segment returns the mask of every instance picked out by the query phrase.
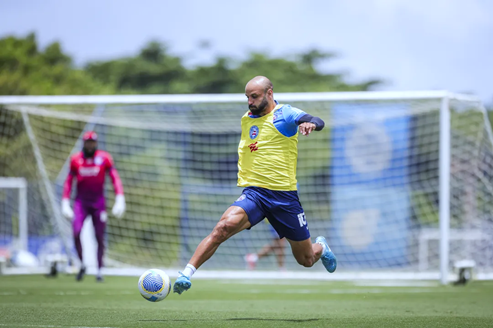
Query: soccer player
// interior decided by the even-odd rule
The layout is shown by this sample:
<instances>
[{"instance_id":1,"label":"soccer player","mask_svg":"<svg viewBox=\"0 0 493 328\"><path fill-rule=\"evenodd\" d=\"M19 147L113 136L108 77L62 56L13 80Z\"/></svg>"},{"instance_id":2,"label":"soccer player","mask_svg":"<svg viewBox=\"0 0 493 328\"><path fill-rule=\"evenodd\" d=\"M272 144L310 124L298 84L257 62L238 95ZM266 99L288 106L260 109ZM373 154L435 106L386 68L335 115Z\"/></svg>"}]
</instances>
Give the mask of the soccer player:
<instances>
[{"instance_id":1,"label":"soccer player","mask_svg":"<svg viewBox=\"0 0 493 328\"><path fill-rule=\"evenodd\" d=\"M296 176L298 131L306 137L313 131L319 131L325 126L323 121L287 104L283 105L274 100L273 85L267 77L257 76L248 82L245 89L249 110L241 119L242 132L238 150L239 155L238 166L238 186L244 187L242 194L224 213L210 234L201 241L189 262L174 284L173 291L180 294L191 287L190 279L197 269L213 255L221 243L244 229L249 229L267 217L281 238L286 238L291 245L292 253L299 264L306 267L312 267L321 257L324 267L331 273L336 270L337 260L323 236L319 236L312 245L306 218L298 197Z\"/></svg>"},{"instance_id":2,"label":"soccer player","mask_svg":"<svg viewBox=\"0 0 493 328\"><path fill-rule=\"evenodd\" d=\"M269 230L272 238L271 243L266 244L258 253L252 253L246 254L244 258L247 264L248 269L253 270L260 259L267 256L272 253L276 254L276 258L278 266L281 271L285 271L284 262L285 254L284 250L285 246L285 239L280 238L277 232L271 224L269 224Z\"/></svg>"},{"instance_id":3,"label":"soccer player","mask_svg":"<svg viewBox=\"0 0 493 328\"><path fill-rule=\"evenodd\" d=\"M112 158L109 153L97 149L97 134L91 130L83 134L84 145L82 151L75 154L71 157L69 173L64 184L62 203L62 213L66 218L73 219L73 233L76 250L81 263L81 268L75 280L81 281L85 274L86 269L83 261L82 246L80 237L81 231L85 218L90 214L94 226L98 249L97 255L98 259L98 272L96 278L99 282L103 281L101 269L103 266L104 244L104 236L107 218L106 207L104 193L104 187L106 172L111 178L116 196L114 206L112 210L113 215L118 218L122 217L125 211L125 201L123 187L118 172L114 166ZM72 182L76 177L77 192L74 204L75 215L70 205L70 201Z\"/></svg>"}]
</instances>

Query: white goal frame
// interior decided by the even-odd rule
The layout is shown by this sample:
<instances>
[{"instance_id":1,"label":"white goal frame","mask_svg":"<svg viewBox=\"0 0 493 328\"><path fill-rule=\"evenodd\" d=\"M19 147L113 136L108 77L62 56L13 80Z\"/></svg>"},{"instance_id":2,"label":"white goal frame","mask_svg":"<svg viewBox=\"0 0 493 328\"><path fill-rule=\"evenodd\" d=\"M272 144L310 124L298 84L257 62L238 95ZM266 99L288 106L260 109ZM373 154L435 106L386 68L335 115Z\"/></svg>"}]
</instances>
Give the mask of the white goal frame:
<instances>
[{"instance_id":1,"label":"white goal frame","mask_svg":"<svg viewBox=\"0 0 493 328\"><path fill-rule=\"evenodd\" d=\"M318 101L411 100L435 99L441 101L440 114L439 171L439 214L440 268L439 274L415 274L405 275L407 279L439 279L442 284L448 283L451 278L449 270L450 212L451 122L450 104L451 100L467 101L477 103L485 118L486 122L489 122L486 110L479 98L471 95L459 94L439 90L435 91L376 92L328 92L306 93L276 93L276 99L282 102L305 101ZM35 113L42 116L54 116L48 111L33 109L33 105L64 105L87 104L97 105L114 104L143 104L172 103L176 104L185 103L245 103L245 96L241 94L183 94L179 95L112 95L90 96L0 96L0 105L14 106L24 114ZM98 118L86 115L79 115L81 119L91 122L102 121ZM353 278L360 279L374 279L372 272L363 276L358 274ZM489 124L485 124L489 140L493 143L493 134ZM65 113L61 113L56 117L63 118ZM251 271L246 275L251 276ZM488 276L484 279L493 278Z\"/></svg>"}]
</instances>

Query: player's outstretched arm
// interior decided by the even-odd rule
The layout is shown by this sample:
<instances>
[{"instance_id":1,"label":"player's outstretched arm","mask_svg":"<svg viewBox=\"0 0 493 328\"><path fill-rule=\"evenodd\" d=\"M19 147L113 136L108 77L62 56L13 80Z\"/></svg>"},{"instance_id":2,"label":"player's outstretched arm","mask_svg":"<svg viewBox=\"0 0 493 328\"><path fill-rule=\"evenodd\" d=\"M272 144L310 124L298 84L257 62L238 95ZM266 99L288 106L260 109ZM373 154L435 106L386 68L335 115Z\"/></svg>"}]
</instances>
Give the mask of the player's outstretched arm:
<instances>
[{"instance_id":1,"label":"player's outstretched arm","mask_svg":"<svg viewBox=\"0 0 493 328\"><path fill-rule=\"evenodd\" d=\"M112 214L118 218L122 218L125 212L126 208L126 204L123 190L123 186L119 175L117 170L113 166L109 172L110 177L112 181L115 193L115 203L112 209Z\"/></svg>"},{"instance_id":2,"label":"player's outstretched arm","mask_svg":"<svg viewBox=\"0 0 493 328\"><path fill-rule=\"evenodd\" d=\"M122 218L125 212L126 208L126 204L125 200L123 187L122 182L118 173L114 165L113 159L109 153L104 153L106 158L106 169L112 181L115 193L115 203L112 209L112 214L117 218Z\"/></svg>"},{"instance_id":3,"label":"player's outstretched arm","mask_svg":"<svg viewBox=\"0 0 493 328\"><path fill-rule=\"evenodd\" d=\"M307 136L313 131L319 131L323 129L325 125L324 121L318 117L315 117L309 114L305 114L299 119L297 123L299 124L299 132L304 135Z\"/></svg>"},{"instance_id":4,"label":"player's outstretched arm","mask_svg":"<svg viewBox=\"0 0 493 328\"><path fill-rule=\"evenodd\" d=\"M72 169L67 176L67 177L64 183L63 194L62 198L61 207L62 215L67 218L71 220L74 216L74 213L70 205L70 199L72 184L73 179L74 175L72 173Z\"/></svg>"}]
</instances>

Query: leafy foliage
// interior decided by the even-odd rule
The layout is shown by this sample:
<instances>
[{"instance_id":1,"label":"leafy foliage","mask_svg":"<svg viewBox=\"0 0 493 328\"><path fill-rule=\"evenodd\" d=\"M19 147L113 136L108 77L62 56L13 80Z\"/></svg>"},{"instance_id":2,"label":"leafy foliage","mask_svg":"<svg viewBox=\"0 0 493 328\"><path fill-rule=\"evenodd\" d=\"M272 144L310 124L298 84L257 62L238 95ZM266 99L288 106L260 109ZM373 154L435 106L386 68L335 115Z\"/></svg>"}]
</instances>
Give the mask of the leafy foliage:
<instances>
[{"instance_id":1,"label":"leafy foliage","mask_svg":"<svg viewBox=\"0 0 493 328\"><path fill-rule=\"evenodd\" d=\"M109 85L104 85L91 77L87 72L74 68L71 58L62 51L61 45L57 42L53 43L44 49L40 50L34 34L30 34L24 38L17 38L12 36L0 39L0 95L45 95L68 94L88 94L111 93L114 89Z\"/></svg>"},{"instance_id":2,"label":"leafy foliage","mask_svg":"<svg viewBox=\"0 0 493 328\"><path fill-rule=\"evenodd\" d=\"M268 76L273 82L276 91L284 92L321 91L361 91L368 90L379 84L380 80L370 80L355 84L351 84L344 81L344 77L340 74L321 73L316 67L325 61L332 59L335 55L314 49L307 52L281 58L271 57L263 53L253 52L243 61L238 61L231 58L220 56L216 58L214 63L208 66L199 66L188 69L183 65L181 58L171 55L166 46L157 42L151 42L141 50L138 56L102 62L89 63L85 69L97 80L103 83L114 85L118 93L234 93L243 92L244 86L248 80L257 75Z\"/></svg>"}]
</instances>

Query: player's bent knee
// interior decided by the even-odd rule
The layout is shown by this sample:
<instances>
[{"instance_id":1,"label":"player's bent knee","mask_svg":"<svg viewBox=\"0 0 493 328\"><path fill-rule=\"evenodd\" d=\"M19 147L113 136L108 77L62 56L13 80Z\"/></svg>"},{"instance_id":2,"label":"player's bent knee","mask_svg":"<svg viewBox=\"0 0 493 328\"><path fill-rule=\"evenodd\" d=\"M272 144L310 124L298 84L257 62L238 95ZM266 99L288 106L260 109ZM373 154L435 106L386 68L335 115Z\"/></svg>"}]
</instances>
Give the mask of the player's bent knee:
<instances>
[{"instance_id":1,"label":"player's bent knee","mask_svg":"<svg viewBox=\"0 0 493 328\"><path fill-rule=\"evenodd\" d=\"M219 221L213 230L211 236L214 242L217 243L221 243L227 240L230 236L233 229L231 228L234 228L225 221Z\"/></svg>"},{"instance_id":2,"label":"player's bent knee","mask_svg":"<svg viewBox=\"0 0 493 328\"><path fill-rule=\"evenodd\" d=\"M313 256L299 256L301 257L296 257L297 263L305 267L311 267L313 266L315 262Z\"/></svg>"},{"instance_id":3,"label":"player's bent knee","mask_svg":"<svg viewBox=\"0 0 493 328\"><path fill-rule=\"evenodd\" d=\"M293 241L288 239L291 245L293 255L297 261L297 263L305 267L312 267L316 261L315 255L313 251L311 242L309 239L301 241Z\"/></svg>"}]
</instances>

